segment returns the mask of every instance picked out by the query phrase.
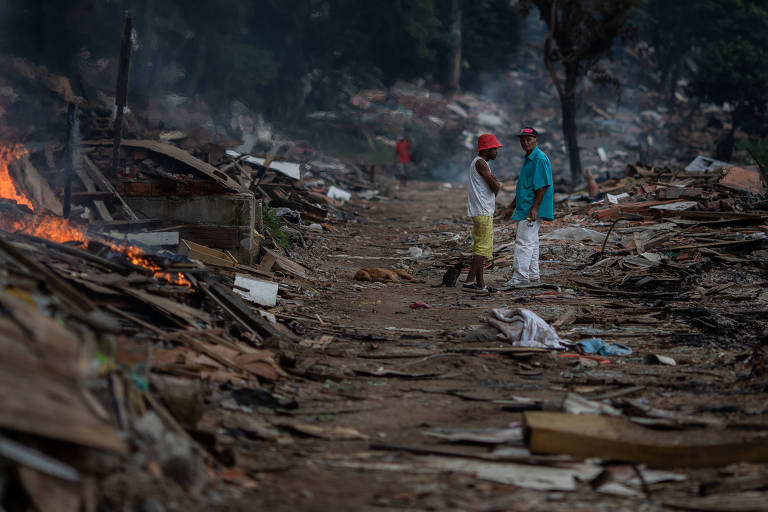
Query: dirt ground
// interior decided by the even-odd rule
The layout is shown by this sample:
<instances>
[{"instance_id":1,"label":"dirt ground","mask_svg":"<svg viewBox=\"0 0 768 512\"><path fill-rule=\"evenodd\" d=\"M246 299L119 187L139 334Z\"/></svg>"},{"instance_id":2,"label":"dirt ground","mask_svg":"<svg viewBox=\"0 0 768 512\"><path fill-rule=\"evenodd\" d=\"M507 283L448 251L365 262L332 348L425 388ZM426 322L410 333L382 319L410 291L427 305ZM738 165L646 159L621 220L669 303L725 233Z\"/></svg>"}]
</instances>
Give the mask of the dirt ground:
<instances>
[{"instance_id":1,"label":"dirt ground","mask_svg":"<svg viewBox=\"0 0 768 512\"><path fill-rule=\"evenodd\" d=\"M293 410L243 409L282 425L298 425L295 432L270 441L232 436L237 466L246 470L248 485L221 499L222 509L287 511L494 510L660 510L701 497L702 484L765 470L765 466L740 463L726 468L672 470L686 479L648 484L645 490L629 497L597 492L587 475L573 491L539 490L504 484L463 471L434 470L434 450L453 453L452 460L485 460L499 445L476 443L452 443L425 433L438 428L517 428L523 415L495 401L522 397L555 402L570 391L592 399L621 389L627 393L609 402L620 407L624 400L713 420L744 421L759 429L767 427L765 384L750 382L749 343L717 343L717 336L701 331L674 309L694 310L713 298L668 300L586 293L568 281L591 271L579 268L600 245L547 241L542 246L542 280L563 285L559 291L546 289L501 291L487 296L462 292L460 288L437 287L449 262L471 249L463 187L417 182L404 191L394 191L391 200L355 200L347 209L355 214L353 221L336 223L337 232L312 234L309 252L296 257L313 269L315 284L284 286L278 317L303 335L307 342L283 348L283 365L291 375L277 382L273 393L286 400L295 399L299 407ZM564 317L559 334L574 341L600 335L605 341L622 343L634 349L630 357L609 357L610 364L598 365L548 352L525 358L462 351L474 345L461 339L471 328L482 325L489 309L503 305L529 308L551 324ZM495 247L507 256L486 272L486 282L497 289L509 278L514 224L497 222ZM375 283L353 281L352 276L362 267L406 268L421 282ZM532 469L554 462L529 455L496 459ZM644 358L652 353L673 357L678 366L648 365ZM521 440L503 445L519 455L525 453ZM419 247L424 253L421 259L410 258L411 247ZM303 424L318 427L319 434L309 436ZM430 309L410 309L413 302L427 303ZM496 341L473 346L506 346ZM758 281L754 297L764 288Z\"/></svg>"}]
</instances>

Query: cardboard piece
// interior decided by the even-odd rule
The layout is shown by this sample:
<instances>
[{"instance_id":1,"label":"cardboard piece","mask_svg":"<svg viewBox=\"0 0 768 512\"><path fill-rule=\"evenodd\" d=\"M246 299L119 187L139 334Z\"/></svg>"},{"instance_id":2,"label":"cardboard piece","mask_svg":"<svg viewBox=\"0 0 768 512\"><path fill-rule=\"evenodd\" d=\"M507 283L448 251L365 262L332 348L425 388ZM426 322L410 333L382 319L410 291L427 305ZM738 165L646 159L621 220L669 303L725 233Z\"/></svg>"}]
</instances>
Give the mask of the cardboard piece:
<instances>
[{"instance_id":1,"label":"cardboard piece","mask_svg":"<svg viewBox=\"0 0 768 512\"><path fill-rule=\"evenodd\" d=\"M238 261L227 251L221 251L207 247L182 238L181 245L181 253L186 254L189 258L198 260L209 265L234 268L238 265Z\"/></svg>"},{"instance_id":2,"label":"cardboard piece","mask_svg":"<svg viewBox=\"0 0 768 512\"><path fill-rule=\"evenodd\" d=\"M695 435L688 431L661 431L642 427L623 417L601 416L584 414L578 415L554 412L526 411L523 415L523 425L524 437L529 448L533 453L567 454L578 457L625 461L644 464L654 468L721 466L737 462L768 462L768 437L765 433L757 434L743 434L712 429L697 429Z\"/></svg>"}]
</instances>

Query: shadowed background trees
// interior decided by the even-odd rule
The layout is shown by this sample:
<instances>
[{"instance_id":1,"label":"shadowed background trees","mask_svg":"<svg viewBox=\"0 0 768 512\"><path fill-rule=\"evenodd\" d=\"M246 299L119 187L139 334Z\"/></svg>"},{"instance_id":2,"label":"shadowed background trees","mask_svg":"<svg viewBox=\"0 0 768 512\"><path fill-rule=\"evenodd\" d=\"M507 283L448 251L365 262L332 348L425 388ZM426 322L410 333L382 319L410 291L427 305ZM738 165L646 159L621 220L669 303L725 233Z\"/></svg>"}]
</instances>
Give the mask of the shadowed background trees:
<instances>
[{"instance_id":1,"label":"shadowed background trees","mask_svg":"<svg viewBox=\"0 0 768 512\"><path fill-rule=\"evenodd\" d=\"M584 78L618 87L617 77L606 74L600 62L616 53L634 27L634 39L646 42L657 68L648 72L648 86L665 91L672 109L681 90L691 99L686 108L695 108L698 101L726 105L731 118L718 147L718 157L728 159L741 132L761 142L768 133L766 111L768 104L768 5L762 0L476 0L393 0L386 2L359 2L351 0L276 0L203 2L142 0L0 0L0 53L22 56L68 76L76 87L85 71L102 79L104 92L114 87L114 73L101 62L116 57L123 9L131 12L136 35L129 96L133 105L147 105L151 97L165 92L200 98L216 110L237 99L270 118L298 122L308 111L340 109L360 88L384 88L399 80L424 79L430 87L449 93L459 89L478 90L515 64L512 60L521 43L539 46L559 96L573 182L578 183L582 176L577 133L581 83ZM530 41L520 42L521 15L535 6L546 27Z\"/></svg>"},{"instance_id":2,"label":"shadowed background trees","mask_svg":"<svg viewBox=\"0 0 768 512\"><path fill-rule=\"evenodd\" d=\"M631 9L641 4L640 0L524 0L520 2L522 13L527 15L532 3L536 6L542 19L548 27L543 50L543 58L561 103L563 133L569 155L571 182L578 185L583 177L578 141L576 119L579 86L586 76L591 75L594 80L619 86L617 79L599 68L600 59L609 53L617 37L626 33L629 28L628 21Z\"/></svg>"},{"instance_id":3,"label":"shadowed background trees","mask_svg":"<svg viewBox=\"0 0 768 512\"><path fill-rule=\"evenodd\" d=\"M641 35L651 46L660 72L659 86L672 98L681 78L689 85L685 89L696 101L727 105L731 120L716 149L716 158L729 161L733 153L736 131L741 130L748 136L758 140L768 136L768 29L768 4L760 0L683 0L672 2L664 0L647 0L635 16Z\"/></svg>"},{"instance_id":4,"label":"shadowed background trees","mask_svg":"<svg viewBox=\"0 0 768 512\"><path fill-rule=\"evenodd\" d=\"M136 0L110 2L51 0L0 0L0 51L22 56L77 80L78 60L84 51L94 58L116 56L123 10L128 10L133 17L136 36L131 89L133 96L168 90L190 95L199 95L214 103L235 97L269 115L296 118L308 109L333 108L362 87L388 86L400 79L426 78L438 87L448 88L450 77L452 7L462 13L459 72L461 86L478 86L478 71L494 72L507 68L518 42L519 20L515 7L505 0L394 0L387 2L359 2L351 0L297 0L289 3L277 0L204 2Z\"/></svg>"}]
</instances>

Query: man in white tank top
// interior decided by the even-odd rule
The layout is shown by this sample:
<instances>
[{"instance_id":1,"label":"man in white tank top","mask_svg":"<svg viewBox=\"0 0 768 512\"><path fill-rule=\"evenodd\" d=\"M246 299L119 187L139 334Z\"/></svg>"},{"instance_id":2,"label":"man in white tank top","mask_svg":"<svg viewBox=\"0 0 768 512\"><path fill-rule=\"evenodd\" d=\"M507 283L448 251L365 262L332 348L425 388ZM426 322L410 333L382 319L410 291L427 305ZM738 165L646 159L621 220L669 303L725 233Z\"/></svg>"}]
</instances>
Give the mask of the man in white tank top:
<instances>
[{"instance_id":1,"label":"man in white tank top","mask_svg":"<svg viewBox=\"0 0 768 512\"><path fill-rule=\"evenodd\" d=\"M486 292L490 291L484 284L484 270L486 262L492 258L493 242L493 218L495 207L495 198L501 187L499 182L491 171L488 162L497 158L499 150L502 146L493 134L481 134L478 139L478 156L473 159L468 172L467 192L468 206L467 214L473 221L473 257L469 273L462 289L466 291L477 291Z\"/></svg>"}]
</instances>

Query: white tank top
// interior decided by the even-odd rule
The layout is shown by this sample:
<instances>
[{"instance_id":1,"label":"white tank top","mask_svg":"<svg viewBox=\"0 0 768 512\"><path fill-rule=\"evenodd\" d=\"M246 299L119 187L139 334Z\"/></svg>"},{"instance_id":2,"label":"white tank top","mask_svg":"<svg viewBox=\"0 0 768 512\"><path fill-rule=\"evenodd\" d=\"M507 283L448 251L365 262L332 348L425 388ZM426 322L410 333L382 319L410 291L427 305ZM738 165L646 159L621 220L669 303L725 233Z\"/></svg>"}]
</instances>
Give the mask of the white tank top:
<instances>
[{"instance_id":1,"label":"white tank top","mask_svg":"<svg viewBox=\"0 0 768 512\"><path fill-rule=\"evenodd\" d=\"M467 214L469 217L482 216L493 216L495 208L495 195L482 176L476 171L476 162L483 159L477 155L473 160L469 168L467 187L467 193L468 205Z\"/></svg>"}]
</instances>

